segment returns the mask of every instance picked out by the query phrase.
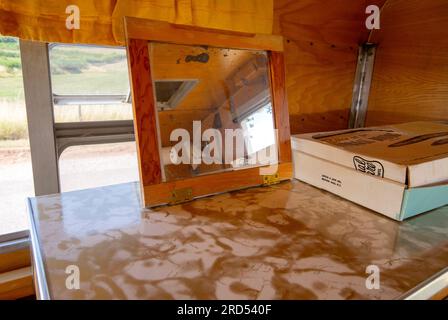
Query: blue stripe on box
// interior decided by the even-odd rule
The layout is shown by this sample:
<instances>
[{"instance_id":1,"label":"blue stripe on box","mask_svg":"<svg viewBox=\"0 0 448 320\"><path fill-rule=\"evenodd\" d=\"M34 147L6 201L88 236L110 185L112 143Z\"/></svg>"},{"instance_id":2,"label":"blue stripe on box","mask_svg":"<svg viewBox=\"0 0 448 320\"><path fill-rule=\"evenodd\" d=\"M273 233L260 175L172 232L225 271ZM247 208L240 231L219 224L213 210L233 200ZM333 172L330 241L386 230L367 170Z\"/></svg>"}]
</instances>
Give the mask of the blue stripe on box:
<instances>
[{"instance_id":1,"label":"blue stripe on box","mask_svg":"<svg viewBox=\"0 0 448 320\"><path fill-rule=\"evenodd\" d=\"M448 204L448 184L441 185L428 187L409 188L405 190L401 212L400 214L401 220L417 215L421 213L435 209Z\"/></svg>"}]
</instances>

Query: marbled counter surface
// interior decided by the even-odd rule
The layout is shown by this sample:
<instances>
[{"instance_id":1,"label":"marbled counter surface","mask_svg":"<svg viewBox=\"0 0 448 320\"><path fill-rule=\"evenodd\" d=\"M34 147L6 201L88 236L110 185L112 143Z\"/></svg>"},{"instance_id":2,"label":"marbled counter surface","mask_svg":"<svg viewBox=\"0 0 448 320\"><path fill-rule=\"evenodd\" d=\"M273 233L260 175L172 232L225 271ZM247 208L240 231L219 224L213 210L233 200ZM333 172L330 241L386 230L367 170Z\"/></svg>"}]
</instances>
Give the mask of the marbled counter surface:
<instances>
[{"instance_id":1,"label":"marbled counter surface","mask_svg":"<svg viewBox=\"0 0 448 320\"><path fill-rule=\"evenodd\" d=\"M297 181L267 187L254 188L210 197L175 206L163 207L152 210L140 208L138 183L132 183L33 198L31 203L50 295L54 299L314 299L386 299L397 298L448 265L448 206L401 223L394 221L323 191ZM380 269L380 290L368 290L365 285L367 265L377 265ZM68 265L77 265L80 271L80 290L68 290L65 285L67 275L65 271Z\"/></svg>"}]
</instances>

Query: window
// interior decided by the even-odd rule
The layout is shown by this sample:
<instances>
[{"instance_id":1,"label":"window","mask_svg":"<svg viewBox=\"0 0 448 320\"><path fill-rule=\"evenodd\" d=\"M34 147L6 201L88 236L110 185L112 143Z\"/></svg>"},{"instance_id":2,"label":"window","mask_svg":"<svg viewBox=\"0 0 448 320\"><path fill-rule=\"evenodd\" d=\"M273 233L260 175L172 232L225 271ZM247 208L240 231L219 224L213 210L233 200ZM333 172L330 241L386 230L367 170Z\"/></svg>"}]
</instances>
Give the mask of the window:
<instances>
[{"instance_id":1,"label":"window","mask_svg":"<svg viewBox=\"0 0 448 320\"><path fill-rule=\"evenodd\" d=\"M274 125L272 121L272 106L270 103L257 110L245 118L242 122L242 127L245 132L247 132L246 139L246 143L247 149L248 154L252 154L257 152L263 149L275 144L275 130Z\"/></svg>"},{"instance_id":2,"label":"window","mask_svg":"<svg viewBox=\"0 0 448 320\"><path fill-rule=\"evenodd\" d=\"M50 51L51 76L53 91L54 110L56 122L72 122L70 123L45 123L41 125L50 126L54 125L57 139L67 140L64 146L70 145L62 154L59 160L61 192L138 180L138 174L135 145L132 141L132 112L129 100L129 85L125 50L121 48L103 48L83 46L52 45ZM28 221L25 198L34 196L34 187L27 127L27 123L19 45L18 39L7 37L0 37L0 237L28 229ZM98 143L95 145L83 145L87 143ZM85 137L95 140L84 141ZM93 123L84 123L92 120L97 122Z\"/></svg>"},{"instance_id":3,"label":"window","mask_svg":"<svg viewBox=\"0 0 448 320\"><path fill-rule=\"evenodd\" d=\"M161 111L174 110L197 84L199 80L154 80L155 90L158 110Z\"/></svg>"},{"instance_id":4,"label":"window","mask_svg":"<svg viewBox=\"0 0 448 320\"><path fill-rule=\"evenodd\" d=\"M95 121L105 123L109 121L108 133L101 133L107 141L114 141L113 134L121 132L123 123L114 124L113 120L132 120L132 109L129 93L129 84L126 53L124 48L103 47L80 45L68 45L52 44L49 50L55 119L57 136L64 137L62 122L71 122L70 132L77 131L77 141L62 152L59 159L59 171L61 192L90 188L139 180L138 173L135 142L106 143L101 137L93 144L85 145L83 138L90 135L90 139L95 129L101 130L102 123L95 125L86 131L81 130L86 126L77 126L77 122Z\"/></svg>"},{"instance_id":5,"label":"window","mask_svg":"<svg viewBox=\"0 0 448 320\"><path fill-rule=\"evenodd\" d=\"M27 125L20 57L19 43L17 38L0 36L0 236L6 234L28 229L28 221L26 209L26 198L34 195L34 191L29 143L27 129Z\"/></svg>"},{"instance_id":6,"label":"window","mask_svg":"<svg viewBox=\"0 0 448 320\"><path fill-rule=\"evenodd\" d=\"M248 156L253 156L256 154L260 163L269 163L269 157L271 156L277 158L276 154L270 154L271 152L275 152L275 140L276 138L274 125L272 121L272 106L270 102L264 105L259 105L257 109L244 118L242 118L241 127L245 133L245 144ZM244 158L240 158L235 160L232 164L233 167L244 167L247 163L248 159Z\"/></svg>"},{"instance_id":7,"label":"window","mask_svg":"<svg viewBox=\"0 0 448 320\"><path fill-rule=\"evenodd\" d=\"M102 47L79 45L69 45L53 44L50 48L50 55L51 75L54 106L55 122L103 121L110 120L127 120L132 119L132 109L129 94L129 83L125 48Z\"/></svg>"}]
</instances>

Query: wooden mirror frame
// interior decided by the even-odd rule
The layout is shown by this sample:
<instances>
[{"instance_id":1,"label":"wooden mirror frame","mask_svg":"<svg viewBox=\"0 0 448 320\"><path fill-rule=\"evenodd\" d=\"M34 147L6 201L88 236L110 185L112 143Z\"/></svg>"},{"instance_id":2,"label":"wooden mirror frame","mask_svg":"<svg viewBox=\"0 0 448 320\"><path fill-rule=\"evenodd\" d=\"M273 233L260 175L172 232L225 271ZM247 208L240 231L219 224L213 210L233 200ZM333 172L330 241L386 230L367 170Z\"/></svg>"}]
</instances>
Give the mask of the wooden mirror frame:
<instances>
[{"instance_id":1,"label":"wooden mirror frame","mask_svg":"<svg viewBox=\"0 0 448 320\"><path fill-rule=\"evenodd\" d=\"M165 22L126 17L124 19L128 63L131 86L134 117L134 126L139 166L140 180L142 191L142 202L145 207L181 202L208 195L265 184L292 178L292 170L289 117L286 93L283 48L283 37L272 35L235 32L173 24ZM274 177L261 176L259 171L260 167L252 167L245 169L208 174L181 180L163 182L157 111L150 64L150 57L148 45L151 41L188 45L197 45L224 48L261 50L267 51L270 74L271 97L274 117L274 125L277 130L278 164L278 170Z\"/></svg>"}]
</instances>

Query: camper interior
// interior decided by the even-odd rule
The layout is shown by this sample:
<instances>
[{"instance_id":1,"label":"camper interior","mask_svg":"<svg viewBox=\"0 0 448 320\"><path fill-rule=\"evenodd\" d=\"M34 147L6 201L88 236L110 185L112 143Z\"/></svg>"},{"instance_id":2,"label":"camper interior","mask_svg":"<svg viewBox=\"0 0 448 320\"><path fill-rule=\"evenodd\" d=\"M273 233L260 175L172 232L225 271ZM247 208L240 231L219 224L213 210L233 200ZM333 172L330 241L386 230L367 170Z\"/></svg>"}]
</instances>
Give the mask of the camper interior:
<instances>
[{"instance_id":1,"label":"camper interior","mask_svg":"<svg viewBox=\"0 0 448 320\"><path fill-rule=\"evenodd\" d=\"M448 0L304 0L186 1L120 0L0 1L0 299L146 299L255 300L350 299L444 299L448 298L448 58Z\"/></svg>"}]
</instances>

